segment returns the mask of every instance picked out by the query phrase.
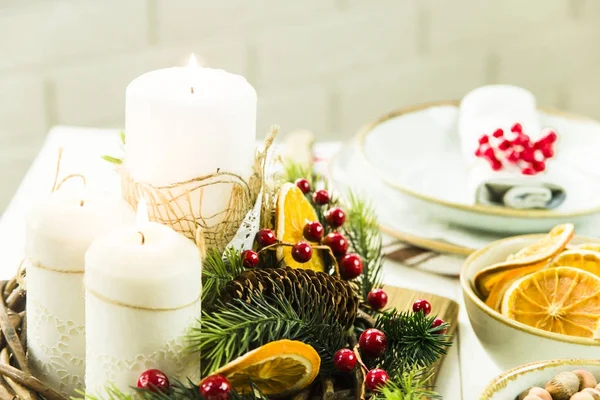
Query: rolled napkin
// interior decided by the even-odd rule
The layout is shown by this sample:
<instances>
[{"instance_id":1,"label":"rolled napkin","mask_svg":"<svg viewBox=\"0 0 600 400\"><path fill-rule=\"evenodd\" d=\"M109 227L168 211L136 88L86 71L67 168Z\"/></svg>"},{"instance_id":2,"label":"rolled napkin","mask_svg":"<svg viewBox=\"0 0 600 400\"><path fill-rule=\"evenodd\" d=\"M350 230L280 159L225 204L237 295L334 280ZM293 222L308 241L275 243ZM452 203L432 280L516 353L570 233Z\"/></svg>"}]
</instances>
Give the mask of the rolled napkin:
<instances>
[{"instance_id":1,"label":"rolled napkin","mask_svg":"<svg viewBox=\"0 0 600 400\"><path fill-rule=\"evenodd\" d=\"M554 145L557 139L556 133L550 129L542 129L538 116L535 97L527 90L519 87L507 85L491 85L478 88L467 94L460 103L458 128L462 152L468 167L468 191L475 204L493 205L519 209L551 209L559 206L565 200L564 177L559 168L551 162L547 165L546 161L554 156Z\"/></svg>"}]
</instances>

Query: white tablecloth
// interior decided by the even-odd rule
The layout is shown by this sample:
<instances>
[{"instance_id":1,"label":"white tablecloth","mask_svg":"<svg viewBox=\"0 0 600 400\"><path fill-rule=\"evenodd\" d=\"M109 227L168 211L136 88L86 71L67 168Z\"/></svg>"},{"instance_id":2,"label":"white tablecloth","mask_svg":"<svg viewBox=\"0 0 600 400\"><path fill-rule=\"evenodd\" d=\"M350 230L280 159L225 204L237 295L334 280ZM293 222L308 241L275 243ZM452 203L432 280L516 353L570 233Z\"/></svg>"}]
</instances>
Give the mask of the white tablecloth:
<instances>
[{"instance_id":1,"label":"white tablecloth","mask_svg":"<svg viewBox=\"0 0 600 400\"><path fill-rule=\"evenodd\" d=\"M20 187L0 220L0 241L3 245L1 254L3 262L0 266L1 279L7 279L13 276L23 256L24 234L24 216L31 201L41 194L49 192L54 179L58 150L59 146L64 148L61 176L73 173L81 173L85 175L89 186L104 190L120 190L119 178L114 168L100 157L105 154L120 156L120 142L116 131L66 127L57 127L49 133L47 140L24 179ZM441 370L436 389L446 400L476 400L487 383L501 372L488 357L471 328L462 301L458 279L436 275L408 266L393 262L387 260L384 270L386 283L397 286L435 293L456 300L460 305L458 337L450 351ZM434 262L445 262L443 257L437 257ZM80 184L74 180L71 184Z\"/></svg>"}]
</instances>

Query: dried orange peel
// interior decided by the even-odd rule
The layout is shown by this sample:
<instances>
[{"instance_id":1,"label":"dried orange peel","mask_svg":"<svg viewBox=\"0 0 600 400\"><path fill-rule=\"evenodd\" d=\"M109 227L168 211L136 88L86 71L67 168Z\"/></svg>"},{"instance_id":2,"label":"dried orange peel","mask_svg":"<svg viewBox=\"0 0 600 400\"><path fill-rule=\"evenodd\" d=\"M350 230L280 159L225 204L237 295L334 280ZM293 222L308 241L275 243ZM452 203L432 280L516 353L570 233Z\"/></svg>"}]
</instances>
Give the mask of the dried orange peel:
<instances>
[{"instance_id":1,"label":"dried orange peel","mask_svg":"<svg viewBox=\"0 0 600 400\"><path fill-rule=\"evenodd\" d=\"M586 271L570 267L557 267L542 270L524 277L513 283L504 296L501 309L502 314L514 320L536 328L551 332L568 335L592 338L599 327L600 315L600 278Z\"/></svg>"},{"instance_id":2,"label":"dried orange peel","mask_svg":"<svg viewBox=\"0 0 600 400\"><path fill-rule=\"evenodd\" d=\"M509 257L507 261L490 266L477 273L474 279L475 288L479 295L486 304L494 309L499 310L504 293L513 282L527 275L538 271L546 267L555 256L564 250L567 245L574 235L574 226L571 224L562 224L553 228L549 233L540 240Z\"/></svg>"},{"instance_id":3,"label":"dried orange peel","mask_svg":"<svg viewBox=\"0 0 600 400\"><path fill-rule=\"evenodd\" d=\"M309 222L319 220L316 211L308 200L297 186L291 183L285 183L280 189L278 196L276 207L276 236L279 241L292 244L305 240L303 232L305 225ZM278 258L282 260L288 266L295 268L311 269L315 271L323 272L325 269L325 264L321 254L317 251L313 251L313 255L309 261L305 263L300 263L294 260L291 254L291 247L287 246L281 246L277 248Z\"/></svg>"},{"instance_id":4,"label":"dried orange peel","mask_svg":"<svg viewBox=\"0 0 600 400\"><path fill-rule=\"evenodd\" d=\"M302 342L283 339L268 343L236 359L214 372L224 376L229 380L235 390L241 393L251 393L250 381L265 395L280 397L299 391L311 384L318 375L321 361L319 355L313 347Z\"/></svg>"}]
</instances>

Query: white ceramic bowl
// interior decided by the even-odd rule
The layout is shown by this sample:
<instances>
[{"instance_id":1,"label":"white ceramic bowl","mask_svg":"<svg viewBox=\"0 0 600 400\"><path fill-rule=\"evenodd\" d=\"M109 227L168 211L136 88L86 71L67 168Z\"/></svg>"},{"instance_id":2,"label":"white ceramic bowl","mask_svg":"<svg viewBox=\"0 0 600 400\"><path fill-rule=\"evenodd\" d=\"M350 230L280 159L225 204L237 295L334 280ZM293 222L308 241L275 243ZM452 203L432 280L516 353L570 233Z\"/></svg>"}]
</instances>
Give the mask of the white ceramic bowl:
<instances>
[{"instance_id":1,"label":"white ceramic bowl","mask_svg":"<svg viewBox=\"0 0 600 400\"><path fill-rule=\"evenodd\" d=\"M507 256L539 240L543 234L517 236L497 241L473 253L465 262L462 269L460 278L466 309L472 326L481 343L497 365L503 369L508 369L539 360L547 360L561 358L593 358L600 359L600 342L592 339L575 337L547 332L512 320L489 307L476 295L473 285L473 279L477 272L491 265L506 260ZM593 242L600 243L600 239L576 237L570 242L576 244L586 242Z\"/></svg>"},{"instance_id":2,"label":"white ceramic bowl","mask_svg":"<svg viewBox=\"0 0 600 400\"><path fill-rule=\"evenodd\" d=\"M560 144L555 161L560 162L560 180L568 195L564 203L552 210L521 210L504 207L473 204L474 195L469 188L468 179L469 174L462 152L457 128L459 101L438 101L404 107L384 115L366 126L357 134L355 142L358 158L373 177L381 180L394 190L403 194L415 209L420 209L437 219L472 229L507 234L517 234L548 231L557 224L569 222L577 224L585 222L588 216L600 212L600 181L596 179L600 164L595 152L600 144L600 123L585 117L550 109L540 109L538 115L542 126L554 128L560 134Z\"/></svg>"},{"instance_id":3,"label":"white ceramic bowl","mask_svg":"<svg viewBox=\"0 0 600 400\"><path fill-rule=\"evenodd\" d=\"M493 380L489 384L479 398L479 400L513 400L522 392L526 389L532 386L542 387L557 374L561 372L579 369L583 369L592 373L596 378L600 380L600 360L588 359L558 359L560 360L541 361L520 366L503 373Z\"/></svg>"}]
</instances>

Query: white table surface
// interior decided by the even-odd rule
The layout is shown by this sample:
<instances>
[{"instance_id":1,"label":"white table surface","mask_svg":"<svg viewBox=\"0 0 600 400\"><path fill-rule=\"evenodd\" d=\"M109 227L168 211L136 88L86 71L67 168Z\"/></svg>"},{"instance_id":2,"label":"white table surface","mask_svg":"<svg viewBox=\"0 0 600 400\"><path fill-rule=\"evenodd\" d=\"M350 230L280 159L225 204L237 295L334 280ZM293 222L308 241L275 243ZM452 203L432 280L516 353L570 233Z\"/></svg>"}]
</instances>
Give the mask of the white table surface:
<instances>
[{"instance_id":1,"label":"white table surface","mask_svg":"<svg viewBox=\"0 0 600 400\"><path fill-rule=\"evenodd\" d=\"M24 216L31 202L38 196L49 192L53 183L59 146L64 148L61 177L73 173L85 174L89 186L101 190L120 190L120 181L115 169L108 163L99 157L105 154L120 155L120 146L117 132L85 128L57 127L50 132L46 141L8 207L0 220L0 241L3 245L1 256L3 261L0 269L1 279L7 279L13 276L23 257L24 235ZM460 306L458 336L445 361L441 370L436 389L446 400L476 400L487 383L501 372L488 357L471 328L463 305L458 278L437 275L389 261L384 266L385 282L392 285L430 292L456 300ZM457 262L439 256L435 262ZM68 184L80 184L76 179Z\"/></svg>"}]
</instances>

